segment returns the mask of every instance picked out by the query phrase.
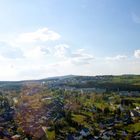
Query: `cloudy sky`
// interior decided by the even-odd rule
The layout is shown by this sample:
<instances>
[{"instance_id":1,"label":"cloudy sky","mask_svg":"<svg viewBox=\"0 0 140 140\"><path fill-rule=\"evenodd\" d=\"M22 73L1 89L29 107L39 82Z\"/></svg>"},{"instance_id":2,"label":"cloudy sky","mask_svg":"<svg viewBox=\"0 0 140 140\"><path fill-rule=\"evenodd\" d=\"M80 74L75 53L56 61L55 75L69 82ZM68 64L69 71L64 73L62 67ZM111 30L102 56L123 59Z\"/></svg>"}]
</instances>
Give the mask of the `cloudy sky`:
<instances>
[{"instance_id":1,"label":"cloudy sky","mask_svg":"<svg viewBox=\"0 0 140 140\"><path fill-rule=\"evenodd\" d=\"M140 74L140 0L65 0L1 0L0 3L0 80L14 80L37 79L55 76L72 74L83 75L122 74Z\"/></svg>"}]
</instances>

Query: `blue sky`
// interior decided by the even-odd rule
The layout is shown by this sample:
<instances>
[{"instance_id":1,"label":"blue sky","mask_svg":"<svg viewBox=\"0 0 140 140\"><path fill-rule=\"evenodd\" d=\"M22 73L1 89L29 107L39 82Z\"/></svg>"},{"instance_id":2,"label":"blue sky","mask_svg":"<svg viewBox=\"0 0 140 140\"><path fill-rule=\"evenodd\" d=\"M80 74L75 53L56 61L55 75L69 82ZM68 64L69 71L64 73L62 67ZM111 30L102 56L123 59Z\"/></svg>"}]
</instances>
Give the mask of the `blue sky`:
<instances>
[{"instance_id":1,"label":"blue sky","mask_svg":"<svg viewBox=\"0 0 140 140\"><path fill-rule=\"evenodd\" d=\"M0 73L0 80L13 80L36 79L59 75L74 74L82 75L123 74L140 74L140 8L139 10L140 0L66 0L23 0L25 1L17 0L2 0L0 3Z\"/></svg>"}]
</instances>

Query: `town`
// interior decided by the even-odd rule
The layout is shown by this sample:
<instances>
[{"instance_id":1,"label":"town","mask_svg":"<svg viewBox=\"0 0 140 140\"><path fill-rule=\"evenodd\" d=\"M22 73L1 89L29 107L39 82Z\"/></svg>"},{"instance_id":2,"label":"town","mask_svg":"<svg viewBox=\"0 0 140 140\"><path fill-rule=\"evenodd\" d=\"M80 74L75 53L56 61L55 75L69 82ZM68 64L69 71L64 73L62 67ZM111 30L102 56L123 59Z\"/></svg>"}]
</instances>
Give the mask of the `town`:
<instances>
[{"instance_id":1,"label":"town","mask_svg":"<svg viewBox=\"0 0 140 140\"><path fill-rule=\"evenodd\" d=\"M119 140L123 139L125 140L136 139L136 140L140 139L140 92L139 88L140 76L125 76L127 75L118 77L108 76L85 77L77 76L60 77L49 79L45 79L34 81L27 81L8 83L1 84L0 99L0 138L6 140L52 140L110 140L115 139ZM121 79L119 83L117 79ZM114 83L116 79L117 83ZM109 84L113 83L112 86Z\"/></svg>"}]
</instances>

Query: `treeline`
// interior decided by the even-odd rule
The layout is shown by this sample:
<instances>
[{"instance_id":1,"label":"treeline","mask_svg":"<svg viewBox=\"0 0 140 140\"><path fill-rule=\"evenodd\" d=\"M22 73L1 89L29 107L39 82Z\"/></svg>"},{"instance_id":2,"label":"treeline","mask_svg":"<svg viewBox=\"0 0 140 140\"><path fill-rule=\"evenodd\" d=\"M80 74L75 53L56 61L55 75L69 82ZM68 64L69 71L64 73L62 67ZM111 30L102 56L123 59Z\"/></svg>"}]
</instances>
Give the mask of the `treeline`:
<instances>
[{"instance_id":1,"label":"treeline","mask_svg":"<svg viewBox=\"0 0 140 140\"><path fill-rule=\"evenodd\" d=\"M108 90L106 91L116 91L120 90L129 91L140 91L140 85L134 85L127 83L118 83L104 82L100 83L102 82L87 81L89 82L83 83L78 83L74 84L74 83L67 86L69 86L77 88L104 88Z\"/></svg>"},{"instance_id":2,"label":"treeline","mask_svg":"<svg viewBox=\"0 0 140 140\"><path fill-rule=\"evenodd\" d=\"M12 91L13 90L19 93L20 92L23 85L21 84L23 83L18 82L20 83L17 82L16 84L15 82L3 83L1 81L0 85L0 89L4 91Z\"/></svg>"}]
</instances>

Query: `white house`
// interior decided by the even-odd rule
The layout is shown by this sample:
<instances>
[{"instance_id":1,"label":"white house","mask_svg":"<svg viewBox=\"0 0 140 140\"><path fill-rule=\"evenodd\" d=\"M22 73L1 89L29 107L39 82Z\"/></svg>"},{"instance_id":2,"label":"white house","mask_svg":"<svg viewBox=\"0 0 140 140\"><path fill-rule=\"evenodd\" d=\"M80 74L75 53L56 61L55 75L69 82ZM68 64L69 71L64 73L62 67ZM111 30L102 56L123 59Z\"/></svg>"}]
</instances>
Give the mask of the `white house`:
<instances>
[{"instance_id":1,"label":"white house","mask_svg":"<svg viewBox=\"0 0 140 140\"><path fill-rule=\"evenodd\" d=\"M74 136L74 140L82 140L83 136L79 133L76 133Z\"/></svg>"},{"instance_id":2,"label":"white house","mask_svg":"<svg viewBox=\"0 0 140 140\"><path fill-rule=\"evenodd\" d=\"M87 128L83 128L80 133L81 135L85 137L89 135L90 133L89 134L89 129Z\"/></svg>"}]
</instances>

